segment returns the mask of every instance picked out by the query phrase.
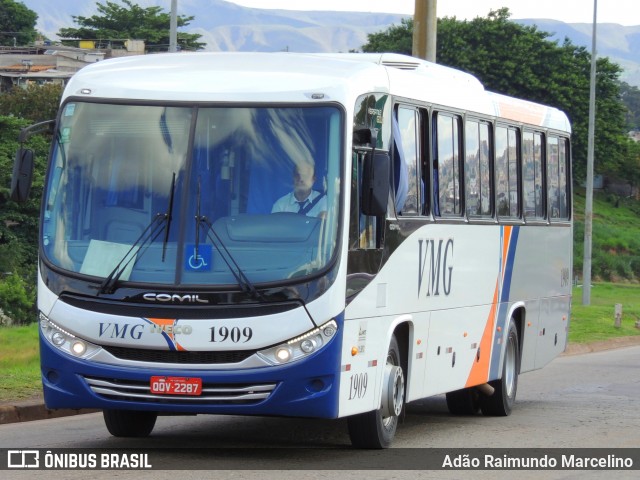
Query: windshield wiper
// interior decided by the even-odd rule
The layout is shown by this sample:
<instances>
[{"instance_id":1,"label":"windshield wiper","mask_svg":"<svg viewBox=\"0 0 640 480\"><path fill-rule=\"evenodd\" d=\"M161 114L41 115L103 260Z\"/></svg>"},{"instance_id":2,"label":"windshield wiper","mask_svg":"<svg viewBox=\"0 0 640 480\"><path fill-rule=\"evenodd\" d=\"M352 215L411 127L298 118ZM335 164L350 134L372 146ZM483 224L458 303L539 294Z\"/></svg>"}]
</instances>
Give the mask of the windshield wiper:
<instances>
[{"instance_id":1,"label":"windshield wiper","mask_svg":"<svg viewBox=\"0 0 640 480\"><path fill-rule=\"evenodd\" d=\"M172 213L174 200L175 187L176 173L173 171L169 200L168 208L165 214L166 224L164 239L163 243L162 258L162 262L164 262L166 254L166 249L168 242L169 236L172 217Z\"/></svg>"},{"instance_id":2,"label":"windshield wiper","mask_svg":"<svg viewBox=\"0 0 640 480\"><path fill-rule=\"evenodd\" d=\"M163 247L162 260L164 263L171 221L175 188L175 179L176 175L174 171L169 196L169 204L166 213L157 213L149 224L142 232L122 258L98 288L98 295L103 294L112 294L116 289L118 281L131 262L138 259L137 253L148 244L156 240L164 228L165 232Z\"/></svg>"},{"instance_id":3,"label":"windshield wiper","mask_svg":"<svg viewBox=\"0 0 640 480\"><path fill-rule=\"evenodd\" d=\"M209 219L205 216L198 216L196 220L196 229L201 225L206 229L207 235L220 254L225 263L235 278L238 284L244 292L249 293L255 298L259 300L265 300L263 298L235 260L215 230L213 225Z\"/></svg>"},{"instance_id":4,"label":"windshield wiper","mask_svg":"<svg viewBox=\"0 0 640 480\"><path fill-rule=\"evenodd\" d=\"M264 300L263 296L260 294L235 260L215 230L213 225L209 219L205 216L201 215L200 208L200 177L198 177L196 207L196 214L195 218L196 232L194 253L198 258L199 231L201 226L206 229L207 236L218 251L221 257L235 278L237 283L245 293L250 293L256 300Z\"/></svg>"}]
</instances>

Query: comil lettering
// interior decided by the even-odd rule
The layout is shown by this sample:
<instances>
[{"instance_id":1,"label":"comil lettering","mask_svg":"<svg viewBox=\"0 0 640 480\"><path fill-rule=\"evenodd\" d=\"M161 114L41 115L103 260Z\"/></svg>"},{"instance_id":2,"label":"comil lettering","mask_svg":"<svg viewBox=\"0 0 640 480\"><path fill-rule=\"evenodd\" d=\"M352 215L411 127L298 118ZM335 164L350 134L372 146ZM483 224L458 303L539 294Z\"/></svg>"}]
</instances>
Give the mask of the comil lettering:
<instances>
[{"instance_id":1,"label":"comil lettering","mask_svg":"<svg viewBox=\"0 0 640 480\"><path fill-rule=\"evenodd\" d=\"M422 295L421 291L426 290L425 296L439 296L442 292L446 297L451 293L453 264L454 239L421 239L418 240L419 246L418 279L418 296Z\"/></svg>"},{"instance_id":2,"label":"comil lettering","mask_svg":"<svg viewBox=\"0 0 640 480\"><path fill-rule=\"evenodd\" d=\"M155 302L189 303L209 303L208 299L201 299L198 294L178 294L156 293L145 293L143 296L144 300Z\"/></svg>"}]
</instances>

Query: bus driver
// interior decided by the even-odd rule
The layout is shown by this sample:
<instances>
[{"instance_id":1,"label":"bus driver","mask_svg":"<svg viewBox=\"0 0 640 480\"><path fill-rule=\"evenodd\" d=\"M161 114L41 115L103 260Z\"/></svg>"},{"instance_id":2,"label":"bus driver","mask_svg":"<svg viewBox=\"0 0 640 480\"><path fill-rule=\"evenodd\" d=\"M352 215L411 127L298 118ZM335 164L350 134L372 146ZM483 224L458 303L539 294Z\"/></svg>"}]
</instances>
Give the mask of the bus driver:
<instances>
[{"instance_id":1,"label":"bus driver","mask_svg":"<svg viewBox=\"0 0 640 480\"><path fill-rule=\"evenodd\" d=\"M286 212L298 213L314 217L323 217L326 213L327 207L326 196L322 193L312 189L316 178L313 165L307 162L303 162L295 166L293 173L293 191L283 196L274 203L271 213Z\"/></svg>"}]
</instances>

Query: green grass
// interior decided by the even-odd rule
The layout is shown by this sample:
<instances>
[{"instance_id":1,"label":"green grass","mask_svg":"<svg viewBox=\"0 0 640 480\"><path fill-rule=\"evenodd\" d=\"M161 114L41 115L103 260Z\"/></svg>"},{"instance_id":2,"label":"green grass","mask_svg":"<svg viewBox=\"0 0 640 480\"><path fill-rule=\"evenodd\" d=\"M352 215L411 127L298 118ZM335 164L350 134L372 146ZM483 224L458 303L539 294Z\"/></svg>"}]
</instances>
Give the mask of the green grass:
<instances>
[{"instance_id":1,"label":"green grass","mask_svg":"<svg viewBox=\"0 0 640 480\"><path fill-rule=\"evenodd\" d=\"M640 335L640 329L635 328L635 322L640 319L640 284L625 284L595 283L591 291L591 306L582 306L582 289L576 287L573 291L573 302L569 338L570 344L582 344L605 340L616 337ZM38 323L29 326L19 327L0 327L0 402L28 398L41 392L38 344ZM614 328L614 306L617 302L623 305L623 316L621 328Z\"/></svg>"},{"instance_id":2,"label":"green grass","mask_svg":"<svg viewBox=\"0 0 640 480\"><path fill-rule=\"evenodd\" d=\"M640 202L635 200L604 193L595 193L593 200L592 259L592 277L595 281L628 282L638 282L640 278L640 225ZM575 227L574 232L574 272L582 278L582 273L584 249L584 222L585 204L584 189L575 191L574 202Z\"/></svg>"},{"instance_id":3,"label":"green grass","mask_svg":"<svg viewBox=\"0 0 640 480\"><path fill-rule=\"evenodd\" d=\"M592 285L591 294L591 303L588 307L582 305L583 288L574 288L573 293L572 311L569 335L569 343L587 343L609 339L615 337L640 335L640 329L635 327L635 322L640 320L640 285L634 284L623 284L597 283ZM617 303L622 304L623 315L620 329L614 327L614 307Z\"/></svg>"},{"instance_id":4,"label":"green grass","mask_svg":"<svg viewBox=\"0 0 640 480\"><path fill-rule=\"evenodd\" d=\"M38 324L36 323L28 326L14 327L0 327L0 401L28 398L41 392L41 386L39 362L38 335Z\"/></svg>"}]
</instances>

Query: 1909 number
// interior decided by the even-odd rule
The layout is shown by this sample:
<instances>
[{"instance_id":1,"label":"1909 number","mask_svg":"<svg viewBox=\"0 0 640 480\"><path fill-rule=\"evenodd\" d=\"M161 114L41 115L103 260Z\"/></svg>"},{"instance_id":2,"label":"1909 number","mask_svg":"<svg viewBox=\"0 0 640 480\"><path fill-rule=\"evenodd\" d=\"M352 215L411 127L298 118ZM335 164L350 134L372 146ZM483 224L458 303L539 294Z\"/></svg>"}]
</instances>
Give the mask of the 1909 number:
<instances>
[{"instance_id":1,"label":"1909 number","mask_svg":"<svg viewBox=\"0 0 640 480\"><path fill-rule=\"evenodd\" d=\"M251 327L246 327L242 329L239 327L228 328L228 327L223 326L221 327L210 327L211 335L210 342L220 343L229 341L233 343L245 343L251 340L253 333Z\"/></svg>"},{"instance_id":2,"label":"1909 number","mask_svg":"<svg viewBox=\"0 0 640 480\"><path fill-rule=\"evenodd\" d=\"M366 393L368 381L368 373L358 373L350 377L350 389L349 400L358 399L364 397Z\"/></svg>"}]
</instances>

